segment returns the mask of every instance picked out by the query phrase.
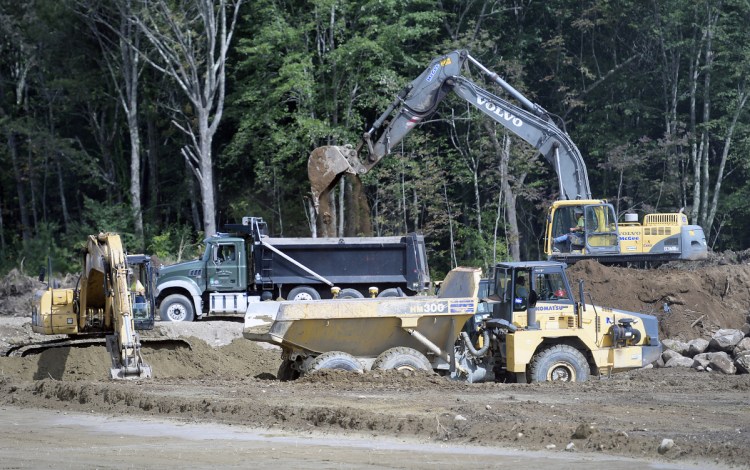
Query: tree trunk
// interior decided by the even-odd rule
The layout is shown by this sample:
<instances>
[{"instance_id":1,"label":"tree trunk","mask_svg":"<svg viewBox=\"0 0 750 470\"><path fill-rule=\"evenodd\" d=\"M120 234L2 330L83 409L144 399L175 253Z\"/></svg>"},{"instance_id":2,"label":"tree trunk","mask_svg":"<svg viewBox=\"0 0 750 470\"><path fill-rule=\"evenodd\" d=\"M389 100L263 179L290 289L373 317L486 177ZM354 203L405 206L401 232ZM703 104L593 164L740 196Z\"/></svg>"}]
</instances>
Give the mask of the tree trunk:
<instances>
[{"instance_id":1,"label":"tree trunk","mask_svg":"<svg viewBox=\"0 0 750 470\"><path fill-rule=\"evenodd\" d=\"M66 233L70 233L70 219L69 212L67 206L67 201L65 193L65 189L63 172L61 163L60 152L55 152L55 163L57 171L58 179L58 185L61 208Z\"/></svg>"},{"instance_id":2,"label":"tree trunk","mask_svg":"<svg viewBox=\"0 0 750 470\"><path fill-rule=\"evenodd\" d=\"M516 207L516 196L509 181L508 174L508 169L510 157L510 148L511 140L507 133L504 133L500 155L500 164L504 173L505 177L501 177L501 188L506 205L506 218L508 225L507 237L510 257L514 261L520 261L520 234L518 226Z\"/></svg>"},{"instance_id":3,"label":"tree trunk","mask_svg":"<svg viewBox=\"0 0 750 470\"><path fill-rule=\"evenodd\" d=\"M149 183L147 188L148 202L148 210L152 222L156 222L157 218L157 211L159 191L158 178L158 164L159 154L158 131L156 127L155 116L152 112L147 114L147 127L148 149L146 156L148 164L148 177Z\"/></svg>"},{"instance_id":4,"label":"tree trunk","mask_svg":"<svg viewBox=\"0 0 750 470\"><path fill-rule=\"evenodd\" d=\"M713 224L716 215L721 187L724 179L724 173L732 141L733 136L738 120L744 109L748 99L748 95L746 94L745 90L741 90L738 99L738 104L724 140L723 148L720 162L716 177L716 180L710 205L704 227L710 228Z\"/></svg>"},{"instance_id":5,"label":"tree trunk","mask_svg":"<svg viewBox=\"0 0 750 470\"><path fill-rule=\"evenodd\" d=\"M212 150L211 148L213 133L209 132L208 119L208 110L198 110L200 149L200 176L199 181L203 205L203 225L206 235L212 235L216 233L216 211L214 185Z\"/></svg>"},{"instance_id":6,"label":"tree trunk","mask_svg":"<svg viewBox=\"0 0 750 470\"><path fill-rule=\"evenodd\" d=\"M173 4L164 0L156 0L148 5L149 15L139 11L132 19L154 48L155 57L140 49L141 56L157 70L174 80L189 102L193 114L177 113L182 122L172 121L189 140L182 153L199 183L202 201L203 217L203 230L208 235L216 234L216 199L213 172L212 139L216 133L223 114L225 96L226 58L237 21L242 0L227 1L197 0L193 3L183 4L181 9L173 9ZM228 19L227 9L231 10Z\"/></svg>"},{"instance_id":7,"label":"tree trunk","mask_svg":"<svg viewBox=\"0 0 750 470\"><path fill-rule=\"evenodd\" d=\"M498 170L500 173L500 184L506 209L506 221L508 228L506 234L506 241L511 259L514 261L520 261L520 234L517 217L516 206L516 196L509 180L509 173L510 151L511 139L507 132L503 131L502 138L502 142L499 141L492 124L488 122L484 122L483 124L495 152L498 163ZM519 179L520 182L526 177L525 176Z\"/></svg>"},{"instance_id":8,"label":"tree trunk","mask_svg":"<svg viewBox=\"0 0 750 470\"><path fill-rule=\"evenodd\" d=\"M16 188L18 200L21 223L21 227L22 239L24 243L28 243L31 239L30 222L28 211L28 207L26 199L26 195L24 191L23 182L26 178L22 172L18 160L18 152L15 132L12 130L8 130L7 137L7 144L10 156L16 183Z\"/></svg>"}]
</instances>

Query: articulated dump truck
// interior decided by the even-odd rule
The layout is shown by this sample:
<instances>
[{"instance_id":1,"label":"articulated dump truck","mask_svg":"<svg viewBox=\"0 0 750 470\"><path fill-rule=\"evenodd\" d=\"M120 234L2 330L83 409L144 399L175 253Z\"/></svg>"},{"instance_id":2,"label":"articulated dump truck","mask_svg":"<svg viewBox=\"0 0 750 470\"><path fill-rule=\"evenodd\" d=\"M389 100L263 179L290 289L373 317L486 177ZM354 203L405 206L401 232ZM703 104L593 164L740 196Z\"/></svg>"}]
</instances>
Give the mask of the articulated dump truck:
<instances>
[{"instance_id":1,"label":"articulated dump truck","mask_svg":"<svg viewBox=\"0 0 750 470\"><path fill-rule=\"evenodd\" d=\"M262 308L246 314L243 335L249 340L279 345L282 350L278 379L291 380L320 369L337 369L361 372L367 370L431 370L454 379L475 382L490 380L511 382L584 381L589 378L643 367L655 361L661 353L657 320L654 316L585 304L582 280L578 287L578 302L574 298L566 275L564 263L545 261L497 264L491 279L481 280L478 268L458 268L451 271L441 285L439 295L402 298L343 299L288 302L261 302ZM479 298L480 286L486 287L487 294Z\"/></svg>"}]
</instances>

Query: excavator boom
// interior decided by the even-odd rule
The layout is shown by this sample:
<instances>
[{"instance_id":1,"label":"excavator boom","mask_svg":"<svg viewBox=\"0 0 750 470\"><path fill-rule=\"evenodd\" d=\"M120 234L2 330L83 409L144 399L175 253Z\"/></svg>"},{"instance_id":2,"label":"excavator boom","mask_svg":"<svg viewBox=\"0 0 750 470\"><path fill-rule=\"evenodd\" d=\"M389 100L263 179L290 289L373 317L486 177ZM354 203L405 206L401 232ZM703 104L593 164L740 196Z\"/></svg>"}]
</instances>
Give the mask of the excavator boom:
<instances>
[{"instance_id":1,"label":"excavator boom","mask_svg":"<svg viewBox=\"0 0 750 470\"><path fill-rule=\"evenodd\" d=\"M496 74L485 67L464 50L458 50L437 58L414 80L404 88L364 135L356 149L346 146L324 146L313 150L308 161L308 175L310 179L314 205L318 209L320 199L329 192L343 174L361 175L366 173L385 156L422 120L434 112L438 105L449 92L453 92L537 149L557 172L561 199L590 199L591 195L585 163L578 149L566 133L554 123L550 114L540 106L530 101ZM485 75L520 103L520 107L484 89L460 74L466 63L473 64ZM363 146L367 146L367 158L361 159L359 153Z\"/></svg>"}]
</instances>

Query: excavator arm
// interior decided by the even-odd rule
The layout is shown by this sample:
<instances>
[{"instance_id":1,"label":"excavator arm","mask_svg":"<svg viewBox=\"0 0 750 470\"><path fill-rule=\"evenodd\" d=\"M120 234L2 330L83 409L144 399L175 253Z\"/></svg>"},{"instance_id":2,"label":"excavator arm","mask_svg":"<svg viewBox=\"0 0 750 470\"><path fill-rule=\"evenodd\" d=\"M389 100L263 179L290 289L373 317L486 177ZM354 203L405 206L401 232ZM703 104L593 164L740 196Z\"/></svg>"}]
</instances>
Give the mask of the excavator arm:
<instances>
[{"instance_id":1,"label":"excavator arm","mask_svg":"<svg viewBox=\"0 0 750 470\"><path fill-rule=\"evenodd\" d=\"M364 135L356 149L348 146L325 146L314 149L308 161L308 171L314 203L317 211L319 199L329 192L344 173L359 175L365 174L385 156L422 120L433 113L439 104L449 92L453 92L537 149L553 167L557 173L561 199L590 199L591 195L585 163L578 149L566 133L554 123L550 114L540 106L530 101L496 74L485 67L464 50L458 50L437 58L414 80L404 88ZM460 74L466 63L471 63L520 103L524 107L519 107L487 91ZM366 144L367 156L362 160L359 153Z\"/></svg>"},{"instance_id":2,"label":"excavator arm","mask_svg":"<svg viewBox=\"0 0 750 470\"><path fill-rule=\"evenodd\" d=\"M128 284L128 269L125 253L119 235L112 233L102 233L89 236L81 285L79 328L85 329L88 317L103 309L104 330L110 332L106 337L106 344L112 361L111 378L151 377L151 368L143 361L139 336L135 328L132 300Z\"/></svg>"},{"instance_id":3,"label":"excavator arm","mask_svg":"<svg viewBox=\"0 0 750 470\"><path fill-rule=\"evenodd\" d=\"M67 334L71 339L57 339L37 344L28 344L11 353L15 355L23 355L30 351L43 350L50 347L86 345L98 343L103 333L111 359L110 376L114 379L151 377L151 368L144 361L141 354L141 341L137 332L132 298L137 292L131 293L128 284L130 269L119 234L109 233L88 236L86 247L83 251L83 265L78 287L74 289L54 288L51 281L48 290L36 292L32 315L32 330L37 333L47 335ZM152 316L150 321L139 318L139 327L152 328ZM135 260L145 267L145 259ZM144 289L143 298L148 295Z\"/></svg>"}]
</instances>

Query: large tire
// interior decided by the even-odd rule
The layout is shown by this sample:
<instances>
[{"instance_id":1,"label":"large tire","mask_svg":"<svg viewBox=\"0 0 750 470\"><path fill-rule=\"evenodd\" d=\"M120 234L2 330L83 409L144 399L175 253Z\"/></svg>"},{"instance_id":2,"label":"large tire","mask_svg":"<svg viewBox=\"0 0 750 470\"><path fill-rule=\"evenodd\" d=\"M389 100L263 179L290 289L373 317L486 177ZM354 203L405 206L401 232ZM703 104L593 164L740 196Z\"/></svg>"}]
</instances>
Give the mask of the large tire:
<instances>
[{"instance_id":1,"label":"large tire","mask_svg":"<svg viewBox=\"0 0 750 470\"><path fill-rule=\"evenodd\" d=\"M277 373L277 379L280 381L290 381L298 379L300 376L300 372L292 367L293 362L287 359L282 362Z\"/></svg>"},{"instance_id":2,"label":"large tire","mask_svg":"<svg viewBox=\"0 0 750 470\"><path fill-rule=\"evenodd\" d=\"M378 298L395 297L402 297L404 296L401 291L397 288L389 288L384 290L377 295Z\"/></svg>"},{"instance_id":3,"label":"large tire","mask_svg":"<svg viewBox=\"0 0 750 470\"><path fill-rule=\"evenodd\" d=\"M541 351L534 356L530 364L530 382L556 381L573 382L583 382L588 379L590 372L590 367L584 355L577 349L568 345L556 345Z\"/></svg>"},{"instance_id":4,"label":"large tire","mask_svg":"<svg viewBox=\"0 0 750 470\"><path fill-rule=\"evenodd\" d=\"M372 370L398 370L403 371L432 370L431 362L420 352L414 349L406 347L394 347L380 354L373 364Z\"/></svg>"},{"instance_id":5,"label":"large tire","mask_svg":"<svg viewBox=\"0 0 750 470\"><path fill-rule=\"evenodd\" d=\"M364 298L364 295L355 289L351 288L345 288L340 291L340 292L338 296L339 299L349 299Z\"/></svg>"},{"instance_id":6,"label":"large tire","mask_svg":"<svg viewBox=\"0 0 750 470\"><path fill-rule=\"evenodd\" d=\"M162 321L181 322L189 322L194 320L194 310L191 300L180 294L171 294L161 301L159 310L160 312L160 317Z\"/></svg>"},{"instance_id":7,"label":"large tire","mask_svg":"<svg viewBox=\"0 0 750 470\"><path fill-rule=\"evenodd\" d=\"M306 373L311 373L319 370L328 369L341 370L362 373L363 371L363 366L355 357L347 353L339 351L331 351L322 354L315 358L309 365L306 370Z\"/></svg>"},{"instance_id":8,"label":"large tire","mask_svg":"<svg viewBox=\"0 0 750 470\"><path fill-rule=\"evenodd\" d=\"M314 300L319 300L321 299L320 295L317 290L311 287L307 286L299 286L292 289L287 296L287 300L293 301Z\"/></svg>"}]
</instances>

